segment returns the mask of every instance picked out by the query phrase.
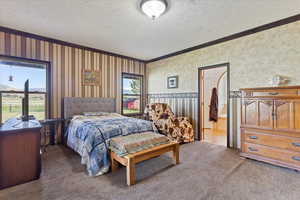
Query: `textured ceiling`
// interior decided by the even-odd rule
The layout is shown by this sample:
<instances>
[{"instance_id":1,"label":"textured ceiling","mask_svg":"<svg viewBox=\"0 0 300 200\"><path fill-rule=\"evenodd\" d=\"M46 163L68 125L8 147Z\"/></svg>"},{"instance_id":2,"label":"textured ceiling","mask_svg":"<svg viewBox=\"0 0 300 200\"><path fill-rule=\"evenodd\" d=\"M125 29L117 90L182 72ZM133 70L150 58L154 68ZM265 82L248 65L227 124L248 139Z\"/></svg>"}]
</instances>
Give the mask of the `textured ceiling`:
<instances>
[{"instance_id":1,"label":"textured ceiling","mask_svg":"<svg viewBox=\"0 0 300 200\"><path fill-rule=\"evenodd\" d=\"M0 0L0 26L3 26L20 30L99 49L137 58L146 60L158 57L220 38L239 32L281 19L295 15L300 13L300 0L169 0L170 8L167 13L160 18L154 21L148 18L140 12L137 5L140 0Z\"/></svg>"}]
</instances>

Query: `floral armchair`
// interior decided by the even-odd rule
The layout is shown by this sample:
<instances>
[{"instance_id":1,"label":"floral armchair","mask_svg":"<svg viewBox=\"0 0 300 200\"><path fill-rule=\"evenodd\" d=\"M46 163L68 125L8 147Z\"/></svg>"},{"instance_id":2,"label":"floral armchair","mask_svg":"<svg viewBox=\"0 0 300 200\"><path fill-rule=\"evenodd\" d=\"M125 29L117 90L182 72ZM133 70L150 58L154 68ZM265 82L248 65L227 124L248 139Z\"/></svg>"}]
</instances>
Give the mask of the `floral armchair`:
<instances>
[{"instance_id":1,"label":"floral armchair","mask_svg":"<svg viewBox=\"0 0 300 200\"><path fill-rule=\"evenodd\" d=\"M153 103L147 105L144 112L144 117L149 120L153 121L153 122L161 133L168 136L170 138L180 143L184 143L193 142L194 140L194 130L192 125L189 121L187 117L176 117L172 111L169 105L168 105L164 103Z\"/></svg>"}]
</instances>

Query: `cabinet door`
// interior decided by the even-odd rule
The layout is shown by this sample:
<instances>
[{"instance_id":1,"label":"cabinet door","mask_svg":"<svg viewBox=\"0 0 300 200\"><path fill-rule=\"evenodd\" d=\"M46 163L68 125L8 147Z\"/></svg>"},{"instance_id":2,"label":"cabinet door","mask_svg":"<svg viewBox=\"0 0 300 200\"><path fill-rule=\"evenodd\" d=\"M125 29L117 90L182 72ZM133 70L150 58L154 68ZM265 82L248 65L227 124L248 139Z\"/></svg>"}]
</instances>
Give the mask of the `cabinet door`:
<instances>
[{"instance_id":1,"label":"cabinet door","mask_svg":"<svg viewBox=\"0 0 300 200\"><path fill-rule=\"evenodd\" d=\"M275 100L274 107L274 117L275 115L274 128L277 129L291 131L300 131L300 100Z\"/></svg>"},{"instance_id":2,"label":"cabinet door","mask_svg":"<svg viewBox=\"0 0 300 200\"><path fill-rule=\"evenodd\" d=\"M273 117L272 115L273 111L273 107L274 101L272 100L258 100L258 126L261 128L265 128L272 129L273 127Z\"/></svg>"},{"instance_id":3,"label":"cabinet door","mask_svg":"<svg viewBox=\"0 0 300 200\"><path fill-rule=\"evenodd\" d=\"M293 104L294 112L295 112L294 115L294 121L295 119L294 123L296 131L299 131L300 133L300 100L296 101L295 100Z\"/></svg>"},{"instance_id":4,"label":"cabinet door","mask_svg":"<svg viewBox=\"0 0 300 200\"><path fill-rule=\"evenodd\" d=\"M257 127L258 125L258 104L257 100L249 99L242 99L242 126L249 127Z\"/></svg>"}]
</instances>

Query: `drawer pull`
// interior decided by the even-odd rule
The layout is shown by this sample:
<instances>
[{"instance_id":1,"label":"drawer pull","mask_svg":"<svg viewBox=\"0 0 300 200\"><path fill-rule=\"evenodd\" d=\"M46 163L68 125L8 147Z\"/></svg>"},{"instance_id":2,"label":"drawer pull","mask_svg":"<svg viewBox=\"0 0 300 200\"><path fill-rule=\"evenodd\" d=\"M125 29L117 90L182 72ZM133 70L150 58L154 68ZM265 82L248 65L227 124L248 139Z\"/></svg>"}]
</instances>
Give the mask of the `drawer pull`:
<instances>
[{"instance_id":1,"label":"drawer pull","mask_svg":"<svg viewBox=\"0 0 300 200\"><path fill-rule=\"evenodd\" d=\"M258 139L258 137L256 136L249 136L250 139Z\"/></svg>"},{"instance_id":2,"label":"drawer pull","mask_svg":"<svg viewBox=\"0 0 300 200\"><path fill-rule=\"evenodd\" d=\"M300 156L293 156L292 159L298 161L300 161Z\"/></svg>"},{"instance_id":3,"label":"drawer pull","mask_svg":"<svg viewBox=\"0 0 300 200\"><path fill-rule=\"evenodd\" d=\"M249 150L252 151L258 151L258 149L252 147L248 147Z\"/></svg>"},{"instance_id":4,"label":"drawer pull","mask_svg":"<svg viewBox=\"0 0 300 200\"><path fill-rule=\"evenodd\" d=\"M272 96L277 95L280 93L276 92L269 92L269 95L274 95Z\"/></svg>"},{"instance_id":5,"label":"drawer pull","mask_svg":"<svg viewBox=\"0 0 300 200\"><path fill-rule=\"evenodd\" d=\"M292 145L298 147L300 147L300 143L294 142L293 141Z\"/></svg>"}]
</instances>

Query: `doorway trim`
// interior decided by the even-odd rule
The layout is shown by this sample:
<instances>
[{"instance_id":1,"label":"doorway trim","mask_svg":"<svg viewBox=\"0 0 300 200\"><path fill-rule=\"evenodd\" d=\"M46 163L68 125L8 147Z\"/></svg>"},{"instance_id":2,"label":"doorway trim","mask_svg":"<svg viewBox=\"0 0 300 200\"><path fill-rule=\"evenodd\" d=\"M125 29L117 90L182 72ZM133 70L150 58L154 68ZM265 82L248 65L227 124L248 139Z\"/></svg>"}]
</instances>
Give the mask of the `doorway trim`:
<instances>
[{"instance_id":1,"label":"doorway trim","mask_svg":"<svg viewBox=\"0 0 300 200\"><path fill-rule=\"evenodd\" d=\"M202 112L201 97L202 99L201 89L202 85L201 84L201 72L205 70L222 67L226 67L227 69L227 148L230 148L230 124L230 63L228 62L226 63L224 63L206 66L200 67L198 67L198 126L198 137L200 141L203 139L202 136L202 125L203 127L201 116Z\"/></svg>"}]
</instances>

